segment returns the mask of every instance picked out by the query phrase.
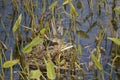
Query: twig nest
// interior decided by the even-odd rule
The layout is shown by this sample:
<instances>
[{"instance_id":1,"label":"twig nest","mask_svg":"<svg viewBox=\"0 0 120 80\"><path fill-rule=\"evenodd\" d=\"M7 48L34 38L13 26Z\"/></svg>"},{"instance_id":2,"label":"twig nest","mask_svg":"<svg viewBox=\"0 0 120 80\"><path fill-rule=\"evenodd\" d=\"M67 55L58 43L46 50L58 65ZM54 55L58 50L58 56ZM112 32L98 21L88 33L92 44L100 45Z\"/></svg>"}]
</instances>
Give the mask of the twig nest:
<instances>
[{"instance_id":1,"label":"twig nest","mask_svg":"<svg viewBox=\"0 0 120 80\"><path fill-rule=\"evenodd\" d=\"M26 58L25 58L27 63L29 63L26 65L31 66L33 66L31 67L35 66L35 62L37 62L41 68L41 66L45 64L44 63L43 57L47 58L51 58L51 60L55 60L57 56L58 57L61 53L63 57L64 56L69 57L69 56L71 52L71 51L68 50L74 47L71 45L71 44L63 42L62 40L56 39L51 39L53 40L49 40L45 42L41 43L33 48L32 52L28 54L26 54ZM65 55L64 53L65 50Z\"/></svg>"}]
</instances>

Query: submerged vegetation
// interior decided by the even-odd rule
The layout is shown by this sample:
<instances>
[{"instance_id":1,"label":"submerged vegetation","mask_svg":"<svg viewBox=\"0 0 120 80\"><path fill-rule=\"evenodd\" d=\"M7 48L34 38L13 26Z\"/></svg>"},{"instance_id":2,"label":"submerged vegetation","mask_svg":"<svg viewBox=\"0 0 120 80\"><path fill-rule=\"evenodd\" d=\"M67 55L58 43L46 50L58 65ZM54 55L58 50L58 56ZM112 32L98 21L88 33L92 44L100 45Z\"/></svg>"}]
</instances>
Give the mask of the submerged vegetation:
<instances>
[{"instance_id":1,"label":"submerged vegetation","mask_svg":"<svg viewBox=\"0 0 120 80\"><path fill-rule=\"evenodd\" d=\"M120 80L120 40L119 36L120 32L119 23L120 9L119 0L79 0L1 0L0 3L0 61L0 80L49 80L47 79L54 80Z\"/></svg>"}]
</instances>

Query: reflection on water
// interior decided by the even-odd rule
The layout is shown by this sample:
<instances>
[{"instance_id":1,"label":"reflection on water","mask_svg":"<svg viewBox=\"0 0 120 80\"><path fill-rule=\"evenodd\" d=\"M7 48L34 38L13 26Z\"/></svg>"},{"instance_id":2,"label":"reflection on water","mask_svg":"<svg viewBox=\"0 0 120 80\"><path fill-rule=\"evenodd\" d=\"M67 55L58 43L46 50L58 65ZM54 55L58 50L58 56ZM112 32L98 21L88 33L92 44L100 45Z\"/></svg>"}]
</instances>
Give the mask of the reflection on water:
<instances>
[{"instance_id":1,"label":"reflection on water","mask_svg":"<svg viewBox=\"0 0 120 80\"><path fill-rule=\"evenodd\" d=\"M86 69L86 65L87 67L90 60L89 56L91 51L96 47L97 43L96 44L96 39L100 31L100 29L106 30L104 39L101 45L102 47L106 49L106 51L102 56L102 63L106 65L102 65L105 69L106 73L105 72L106 80L110 77L108 75L110 71L110 65L107 64L110 58L109 54L111 43L112 42L107 41L106 38L112 35L109 26L111 26L110 23L111 20L116 18L113 12L112 13L112 8L120 5L119 3L120 2L116 0L115 4L113 6L114 0L108 0L110 1L104 0L102 1L106 1L106 3L101 1L102 0L81 0L82 4L82 8L78 9L77 8L77 1L73 1L75 2L74 4L76 8L79 15L76 19L78 22L76 26L79 29L84 31L89 35L89 39L86 39L81 37L80 40L78 39L79 35L75 36L75 35L73 35L73 39L75 37L75 43L78 44L80 43L82 45L83 49L83 55L79 57L82 58L80 62L85 63L84 69L86 70L84 71L88 71L88 69ZM20 49L24 45L23 43L27 44L26 40L30 41L30 35L34 35L30 32L29 33L29 29L27 30L23 27L41 27L41 28L45 25L40 23L45 23L43 22L48 21L48 25L50 20L49 19L51 16L51 12L48 10L49 6L53 1L54 0L46 0L46 4L43 4L42 2L43 0L31 0L32 1L33 1L33 4L30 3L30 0L10 0L4 0L0 1L0 40L4 43L5 43L8 48L8 50L6 50L8 60L12 49L14 53L19 53L16 46L16 42L13 36L12 29L13 26L19 14L22 13L21 31L21 35L19 35L17 32L16 36L20 36L22 36L17 38L21 38L21 41L19 41L18 40ZM71 24L68 16L64 15L60 17L62 17L62 22L61 22L65 27L65 29L70 30L71 30L70 27L72 24ZM90 74L88 72L88 76L84 76L87 77L84 79L89 80L89 78L88 78ZM69 12L69 6L66 6L66 11ZM43 20L43 17L47 17L46 20ZM61 0L59 4L60 5L62 4L62 0ZM55 17L58 17L56 11ZM44 10L44 6L42 5L46 5L46 7ZM27 4L27 1L29 1L29 4ZM68 40L67 36L66 39L67 40ZM25 3L26 1L26 5ZM120 30L119 28L118 30ZM37 30L36 31L37 33Z\"/></svg>"}]
</instances>

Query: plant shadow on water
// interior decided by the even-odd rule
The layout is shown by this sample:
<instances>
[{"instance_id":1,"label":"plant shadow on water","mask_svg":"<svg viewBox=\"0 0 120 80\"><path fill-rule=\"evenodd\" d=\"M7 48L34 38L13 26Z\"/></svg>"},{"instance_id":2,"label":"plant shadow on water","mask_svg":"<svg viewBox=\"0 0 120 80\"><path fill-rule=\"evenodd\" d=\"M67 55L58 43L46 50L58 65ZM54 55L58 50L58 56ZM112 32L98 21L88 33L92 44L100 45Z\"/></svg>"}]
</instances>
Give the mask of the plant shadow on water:
<instances>
[{"instance_id":1,"label":"plant shadow on water","mask_svg":"<svg viewBox=\"0 0 120 80\"><path fill-rule=\"evenodd\" d=\"M119 23L120 9L119 0L90 0L1 0L0 3L0 79L3 80L40 80L38 79L44 80L48 79L53 80L107 80L120 80L120 69L119 71L120 66L119 61L120 63L120 41L119 36L120 32Z\"/></svg>"}]
</instances>

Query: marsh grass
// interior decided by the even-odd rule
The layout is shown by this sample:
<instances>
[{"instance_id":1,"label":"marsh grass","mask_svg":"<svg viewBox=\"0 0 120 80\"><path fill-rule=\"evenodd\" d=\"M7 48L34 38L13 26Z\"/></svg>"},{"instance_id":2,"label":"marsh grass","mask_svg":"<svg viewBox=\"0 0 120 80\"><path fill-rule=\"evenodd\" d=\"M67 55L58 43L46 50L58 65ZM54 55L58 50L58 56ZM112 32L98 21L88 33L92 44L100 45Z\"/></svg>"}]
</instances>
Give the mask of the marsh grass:
<instances>
[{"instance_id":1,"label":"marsh grass","mask_svg":"<svg viewBox=\"0 0 120 80\"><path fill-rule=\"evenodd\" d=\"M25 1L19 0L11 0L11 4L13 11L18 16L12 25L12 33L13 37L10 37L10 35L7 31L7 27L1 18L1 23L4 30L5 34L8 38L10 41L10 38L14 38L15 45L9 56L10 60L6 57L7 53L5 52L7 49L5 44L0 39L0 77L2 80L6 80L5 76L5 72L6 68L9 68L9 79L11 80L15 80L13 72L14 73L19 75L21 79L26 80L35 79L39 80L40 79L44 79L44 80L48 79L52 80L56 79L60 80L64 78L67 80L68 79L82 80L87 79L87 74L92 74L90 79L102 80L107 80L108 78L106 79L106 73L108 73L107 78L109 75L109 79L116 78L114 79L119 79L119 66L120 68L119 61L120 58L119 53L120 53L119 49L120 45L119 32L119 21L120 9L117 5L117 0L113 0L112 4L112 8L111 10L110 4L108 4L107 0L98 0L96 3L97 14L97 18L95 22L94 19L95 12L94 7L94 1L92 0L87 0L88 5L89 9L89 14L87 14L84 18L82 15L85 9L84 1L66 0L62 1L58 0L57 1L53 0L41 0L39 4L39 0L23 0ZM89 49L89 61L84 61L83 63L80 61L85 60L82 56L85 54L83 50L85 48L81 43L81 39L85 38L89 40L91 38L90 33L97 27L96 32L95 39L92 44L96 44L95 45L93 49L90 45L85 46ZM107 65L109 64L111 65L109 71L106 71L105 68L104 63L105 65L103 56L108 56L113 57L109 59L111 60L107 60ZM48 45L51 43L47 43L45 47L42 43L47 40L52 41L52 42L58 44L51 47ZM103 43L107 45L107 41L112 41L111 43L109 51L105 50L107 49L103 46ZM82 26L85 23L89 23L89 28L88 26L87 30L82 30ZM106 23L102 20L103 11L105 11L104 13L108 20ZM20 66L17 68L21 68L17 71L14 71L14 67L17 67L15 66ZM113 76L114 74L114 70L118 78ZM6 2L6 0L3 0L4 5ZM107 55L107 52L111 53Z\"/></svg>"}]
</instances>

